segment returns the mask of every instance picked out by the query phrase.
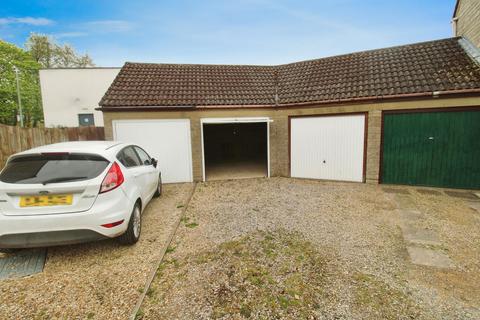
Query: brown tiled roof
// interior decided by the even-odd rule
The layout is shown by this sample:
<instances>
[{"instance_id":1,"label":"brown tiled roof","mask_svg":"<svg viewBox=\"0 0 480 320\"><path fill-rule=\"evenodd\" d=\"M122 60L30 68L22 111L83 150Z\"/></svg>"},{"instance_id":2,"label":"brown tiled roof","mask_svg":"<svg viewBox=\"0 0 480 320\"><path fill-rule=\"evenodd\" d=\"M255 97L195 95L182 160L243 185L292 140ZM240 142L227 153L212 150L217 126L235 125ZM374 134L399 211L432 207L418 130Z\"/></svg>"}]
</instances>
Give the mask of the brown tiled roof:
<instances>
[{"instance_id":1,"label":"brown tiled roof","mask_svg":"<svg viewBox=\"0 0 480 320\"><path fill-rule=\"evenodd\" d=\"M440 40L355 53L276 66L212 65L126 63L99 104L104 108L115 107L163 107L232 106L269 106L382 97L386 98L442 91L467 91L471 89L480 89L480 66L468 55L459 42L462 38L451 38Z\"/></svg>"}]
</instances>

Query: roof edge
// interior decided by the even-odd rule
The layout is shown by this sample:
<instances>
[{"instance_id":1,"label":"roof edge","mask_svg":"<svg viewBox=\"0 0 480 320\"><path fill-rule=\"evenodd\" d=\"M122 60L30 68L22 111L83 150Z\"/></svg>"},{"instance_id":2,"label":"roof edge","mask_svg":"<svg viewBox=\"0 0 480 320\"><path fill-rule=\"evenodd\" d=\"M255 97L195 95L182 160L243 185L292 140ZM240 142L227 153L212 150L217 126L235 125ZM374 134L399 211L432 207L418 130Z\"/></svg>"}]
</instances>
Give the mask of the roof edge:
<instances>
[{"instance_id":1,"label":"roof edge","mask_svg":"<svg viewBox=\"0 0 480 320\"><path fill-rule=\"evenodd\" d=\"M319 60L337 58L347 56L357 55L369 53L382 50L388 50L400 48L427 44L451 40L457 40L463 38L460 36L453 36L451 37L447 37L433 40L429 40L410 43L404 44L394 45L385 47L356 51L348 53L339 54L317 58L302 60L283 64L273 65L271 66L277 67L288 66L290 65L316 61Z\"/></svg>"},{"instance_id":2,"label":"roof edge","mask_svg":"<svg viewBox=\"0 0 480 320\"><path fill-rule=\"evenodd\" d=\"M119 67L63 67L45 68L41 68L37 70L83 70L102 69L120 69L123 67L121 66Z\"/></svg>"},{"instance_id":3,"label":"roof edge","mask_svg":"<svg viewBox=\"0 0 480 320\"><path fill-rule=\"evenodd\" d=\"M156 65L177 66L181 65L188 66L220 66L243 67L249 67L270 68L274 69L279 67L308 62L319 60L342 57L345 56L361 54L382 50L387 50L411 46L421 45L443 41L459 39L462 37L460 36L454 36L452 37L447 37L438 39L422 41L404 44L393 45L385 47L370 49L363 50L345 53L341 53L323 57L317 58L307 59L269 65L259 64L231 64L209 63L170 63L142 62L138 62L126 61L123 66L132 65Z\"/></svg>"}]
</instances>

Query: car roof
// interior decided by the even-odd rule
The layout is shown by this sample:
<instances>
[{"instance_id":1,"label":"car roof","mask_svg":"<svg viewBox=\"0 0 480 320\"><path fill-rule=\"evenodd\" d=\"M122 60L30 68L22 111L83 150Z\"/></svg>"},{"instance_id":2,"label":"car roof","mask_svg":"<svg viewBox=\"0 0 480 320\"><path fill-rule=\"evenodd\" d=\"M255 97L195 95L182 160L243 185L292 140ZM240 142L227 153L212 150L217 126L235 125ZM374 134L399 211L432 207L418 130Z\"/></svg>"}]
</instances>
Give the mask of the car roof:
<instances>
[{"instance_id":1,"label":"car roof","mask_svg":"<svg viewBox=\"0 0 480 320\"><path fill-rule=\"evenodd\" d=\"M64 142L51 144L33 148L16 154L18 155L23 154L41 153L48 152L68 152L91 153L95 153L104 154L106 150L110 149L110 148L119 146L128 145L128 144L122 142L114 141L74 141L70 142Z\"/></svg>"}]
</instances>

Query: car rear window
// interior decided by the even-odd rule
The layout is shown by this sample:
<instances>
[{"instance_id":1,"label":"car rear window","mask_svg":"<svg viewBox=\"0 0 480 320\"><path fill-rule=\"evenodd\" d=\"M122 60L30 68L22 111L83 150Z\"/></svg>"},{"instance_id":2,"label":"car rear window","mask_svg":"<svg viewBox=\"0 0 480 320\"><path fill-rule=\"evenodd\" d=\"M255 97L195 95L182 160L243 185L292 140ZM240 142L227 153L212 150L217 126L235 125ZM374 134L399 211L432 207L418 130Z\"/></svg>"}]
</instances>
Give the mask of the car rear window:
<instances>
[{"instance_id":1,"label":"car rear window","mask_svg":"<svg viewBox=\"0 0 480 320\"><path fill-rule=\"evenodd\" d=\"M0 175L0 181L7 183L30 184L42 183L43 184L68 182L86 180L96 177L105 170L109 163L109 161L98 155L86 154L72 154L66 153L64 154L43 154L19 156L10 160Z\"/></svg>"}]
</instances>

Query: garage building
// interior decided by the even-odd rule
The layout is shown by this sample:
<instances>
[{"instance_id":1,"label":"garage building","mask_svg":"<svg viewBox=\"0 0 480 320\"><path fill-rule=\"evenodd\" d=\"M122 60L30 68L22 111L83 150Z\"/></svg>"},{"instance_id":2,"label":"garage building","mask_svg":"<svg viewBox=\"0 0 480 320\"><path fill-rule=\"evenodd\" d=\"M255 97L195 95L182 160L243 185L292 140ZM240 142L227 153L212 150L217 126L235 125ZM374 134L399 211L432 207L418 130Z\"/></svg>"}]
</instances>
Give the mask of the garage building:
<instances>
[{"instance_id":1,"label":"garage building","mask_svg":"<svg viewBox=\"0 0 480 320\"><path fill-rule=\"evenodd\" d=\"M233 178L280 176L331 180L480 189L480 65L478 49L465 39L458 37L274 66L126 63L101 101L107 138L140 143L158 159L166 182L200 181Z\"/></svg>"}]
</instances>

